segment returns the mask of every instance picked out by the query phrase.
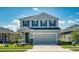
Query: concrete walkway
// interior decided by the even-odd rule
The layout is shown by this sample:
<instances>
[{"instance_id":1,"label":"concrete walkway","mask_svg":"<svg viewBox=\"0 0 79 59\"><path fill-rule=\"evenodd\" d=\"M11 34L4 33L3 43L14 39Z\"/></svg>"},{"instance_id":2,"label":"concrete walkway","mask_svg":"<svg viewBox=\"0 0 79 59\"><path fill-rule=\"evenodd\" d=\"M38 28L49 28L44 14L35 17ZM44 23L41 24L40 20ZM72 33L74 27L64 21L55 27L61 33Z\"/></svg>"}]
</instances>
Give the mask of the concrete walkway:
<instances>
[{"instance_id":1,"label":"concrete walkway","mask_svg":"<svg viewBox=\"0 0 79 59\"><path fill-rule=\"evenodd\" d=\"M71 52L71 50L67 49L65 49L57 45L34 45L33 49L28 50L28 52Z\"/></svg>"}]
</instances>

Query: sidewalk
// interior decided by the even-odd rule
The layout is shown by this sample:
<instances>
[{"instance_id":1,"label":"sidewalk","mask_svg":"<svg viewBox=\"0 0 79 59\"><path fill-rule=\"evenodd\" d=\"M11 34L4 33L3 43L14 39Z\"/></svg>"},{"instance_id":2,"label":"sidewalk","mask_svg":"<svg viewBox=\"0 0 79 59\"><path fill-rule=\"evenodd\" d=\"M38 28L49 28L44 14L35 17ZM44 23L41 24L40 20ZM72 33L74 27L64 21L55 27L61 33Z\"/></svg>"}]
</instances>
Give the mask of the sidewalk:
<instances>
[{"instance_id":1,"label":"sidewalk","mask_svg":"<svg viewBox=\"0 0 79 59\"><path fill-rule=\"evenodd\" d=\"M57 45L34 45L34 47L33 48L28 50L28 52L71 52L71 50L67 49L65 49Z\"/></svg>"}]
</instances>

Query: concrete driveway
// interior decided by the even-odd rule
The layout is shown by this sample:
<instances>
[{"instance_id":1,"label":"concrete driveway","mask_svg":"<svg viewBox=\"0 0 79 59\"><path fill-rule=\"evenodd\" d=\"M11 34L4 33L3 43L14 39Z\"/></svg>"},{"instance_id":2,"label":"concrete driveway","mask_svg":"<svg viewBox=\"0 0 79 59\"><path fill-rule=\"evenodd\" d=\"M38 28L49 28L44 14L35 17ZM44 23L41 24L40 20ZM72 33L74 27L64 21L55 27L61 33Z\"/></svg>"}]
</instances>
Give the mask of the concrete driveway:
<instances>
[{"instance_id":1,"label":"concrete driveway","mask_svg":"<svg viewBox=\"0 0 79 59\"><path fill-rule=\"evenodd\" d=\"M28 52L70 52L72 50L66 49L65 49L57 45L34 45L33 49L28 50Z\"/></svg>"}]
</instances>

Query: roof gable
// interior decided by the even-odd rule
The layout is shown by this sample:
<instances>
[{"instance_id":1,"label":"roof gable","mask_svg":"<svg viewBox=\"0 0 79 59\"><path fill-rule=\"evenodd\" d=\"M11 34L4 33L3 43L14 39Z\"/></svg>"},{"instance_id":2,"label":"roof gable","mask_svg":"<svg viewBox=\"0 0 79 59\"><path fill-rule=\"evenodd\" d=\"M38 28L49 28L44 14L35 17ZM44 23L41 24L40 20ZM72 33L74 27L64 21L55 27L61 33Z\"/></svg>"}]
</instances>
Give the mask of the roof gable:
<instances>
[{"instance_id":1,"label":"roof gable","mask_svg":"<svg viewBox=\"0 0 79 59\"><path fill-rule=\"evenodd\" d=\"M26 17L19 19L22 20L43 20L41 19L46 20L51 20L49 19L56 20L60 19L56 17L48 14L49 13L42 12L44 13L41 13L37 15Z\"/></svg>"}]
</instances>

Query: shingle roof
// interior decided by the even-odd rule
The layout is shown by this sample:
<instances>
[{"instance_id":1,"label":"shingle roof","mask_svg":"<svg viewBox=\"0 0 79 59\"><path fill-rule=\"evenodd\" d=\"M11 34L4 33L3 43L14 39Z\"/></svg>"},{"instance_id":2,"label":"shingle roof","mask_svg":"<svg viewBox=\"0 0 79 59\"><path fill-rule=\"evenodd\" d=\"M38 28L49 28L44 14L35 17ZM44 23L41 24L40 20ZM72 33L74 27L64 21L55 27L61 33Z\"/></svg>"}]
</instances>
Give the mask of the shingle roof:
<instances>
[{"instance_id":1,"label":"shingle roof","mask_svg":"<svg viewBox=\"0 0 79 59\"><path fill-rule=\"evenodd\" d=\"M0 33L13 33L13 31L6 28L0 27Z\"/></svg>"},{"instance_id":2,"label":"shingle roof","mask_svg":"<svg viewBox=\"0 0 79 59\"><path fill-rule=\"evenodd\" d=\"M42 12L44 13L40 13L40 14L27 17L25 17L18 20L28 20L26 19L30 20L33 19L31 20L40 19L46 18L47 20L47 18L56 20L55 19L59 20L57 19L60 19L56 17L48 14L49 13Z\"/></svg>"},{"instance_id":3,"label":"shingle roof","mask_svg":"<svg viewBox=\"0 0 79 59\"><path fill-rule=\"evenodd\" d=\"M74 31L79 29L79 25L77 24L75 24L61 31L62 32Z\"/></svg>"}]
</instances>

